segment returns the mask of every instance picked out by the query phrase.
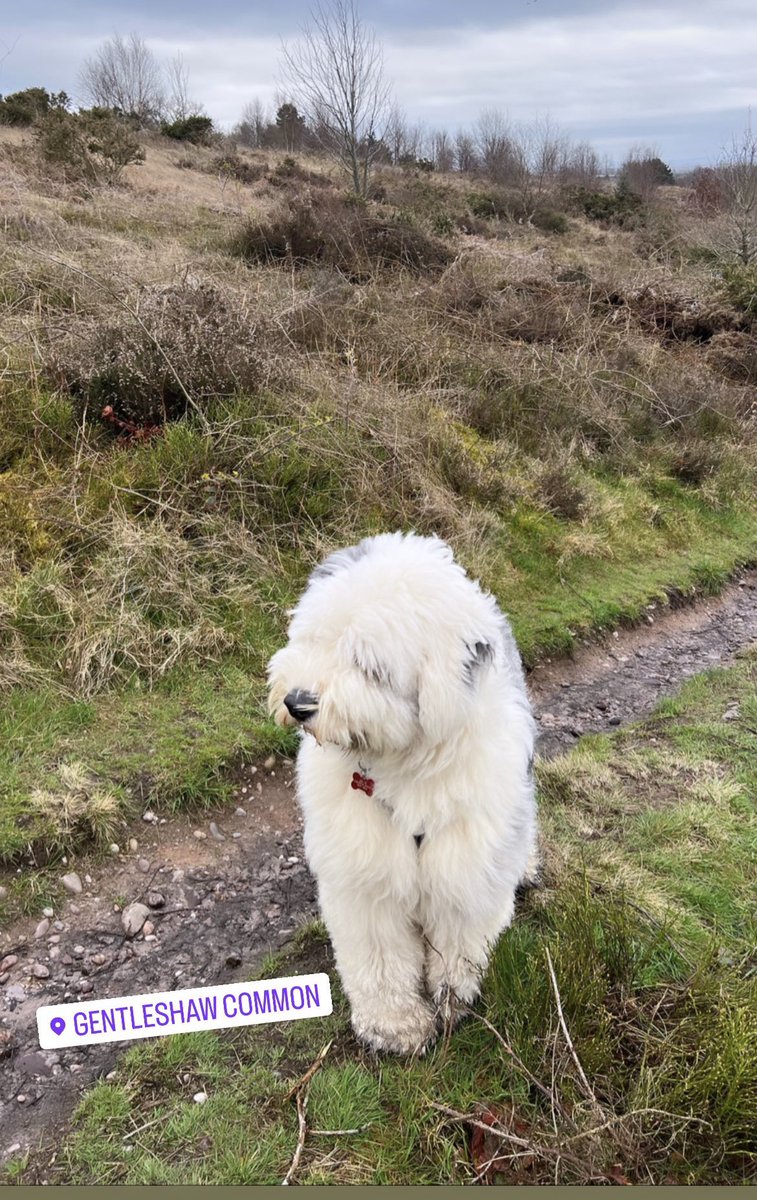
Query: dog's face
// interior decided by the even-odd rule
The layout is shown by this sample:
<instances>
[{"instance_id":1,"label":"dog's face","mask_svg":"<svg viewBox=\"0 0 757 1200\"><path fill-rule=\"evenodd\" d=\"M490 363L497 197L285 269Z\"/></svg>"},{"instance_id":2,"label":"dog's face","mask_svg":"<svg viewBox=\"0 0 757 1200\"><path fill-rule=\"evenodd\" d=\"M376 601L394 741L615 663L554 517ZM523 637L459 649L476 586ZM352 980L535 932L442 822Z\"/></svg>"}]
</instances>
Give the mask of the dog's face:
<instances>
[{"instance_id":1,"label":"dog's face","mask_svg":"<svg viewBox=\"0 0 757 1200\"><path fill-rule=\"evenodd\" d=\"M335 554L316 570L292 617L288 644L274 655L269 665L269 708L281 725L299 725L319 741L369 755L398 754L447 741L471 719L480 674L494 658L493 630L488 607L473 603L487 600L456 565L447 546L435 540L386 535Z\"/></svg>"}]
</instances>

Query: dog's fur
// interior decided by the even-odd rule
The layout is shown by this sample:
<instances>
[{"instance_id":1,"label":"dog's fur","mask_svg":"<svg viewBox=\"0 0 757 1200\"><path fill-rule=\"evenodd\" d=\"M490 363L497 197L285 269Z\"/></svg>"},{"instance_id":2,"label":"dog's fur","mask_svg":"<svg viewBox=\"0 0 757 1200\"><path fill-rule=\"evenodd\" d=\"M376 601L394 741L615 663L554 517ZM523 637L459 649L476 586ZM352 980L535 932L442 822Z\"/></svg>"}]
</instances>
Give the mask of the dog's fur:
<instances>
[{"instance_id":1,"label":"dog's fur","mask_svg":"<svg viewBox=\"0 0 757 1200\"><path fill-rule=\"evenodd\" d=\"M288 644L274 655L269 666L270 708L282 724L300 723L304 731L297 763L298 795L305 817L305 846L358 1036L372 1047L402 1053L421 1051L435 1034L439 1015L456 997L465 1005L475 1000L491 946L513 917L515 890L535 868L536 816L532 775L534 731L519 655L508 623L492 597L469 579L440 539L392 533L335 553L315 570L291 620ZM299 691L313 694L315 711L295 722L283 701ZM375 784L373 796L351 786L354 772Z\"/></svg>"}]
</instances>

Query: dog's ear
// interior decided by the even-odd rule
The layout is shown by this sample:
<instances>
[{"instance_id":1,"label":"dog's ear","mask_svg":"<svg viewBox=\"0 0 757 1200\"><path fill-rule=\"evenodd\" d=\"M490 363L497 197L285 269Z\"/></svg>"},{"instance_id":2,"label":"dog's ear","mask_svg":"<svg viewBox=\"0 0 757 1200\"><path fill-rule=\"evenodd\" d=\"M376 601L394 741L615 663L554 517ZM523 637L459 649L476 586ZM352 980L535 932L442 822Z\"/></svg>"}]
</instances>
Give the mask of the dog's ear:
<instances>
[{"instance_id":1,"label":"dog's ear","mask_svg":"<svg viewBox=\"0 0 757 1200\"><path fill-rule=\"evenodd\" d=\"M454 654L445 653L443 647L425 659L420 671L418 691L419 721L426 735L436 744L449 740L469 717L475 698L476 688L481 674L494 659L494 648L485 637L467 642L460 642Z\"/></svg>"},{"instance_id":2,"label":"dog's ear","mask_svg":"<svg viewBox=\"0 0 757 1200\"><path fill-rule=\"evenodd\" d=\"M482 672L494 660L495 652L493 645L483 638L466 644L466 654L463 664L462 673L465 684L471 688L475 687Z\"/></svg>"},{"instance_id":3,"label":"dog's ear","mask_svg":"<svg viewBox=\"0 0 757 1200\"><path fill-rule=\"evenodd\" d=\"M310 575L308 582L310 584L331 576L347 568L365 556L369 549L367 538L360 543L354 546L343 548L333 553L315 568Z\"/></svg>"}]
</instances>

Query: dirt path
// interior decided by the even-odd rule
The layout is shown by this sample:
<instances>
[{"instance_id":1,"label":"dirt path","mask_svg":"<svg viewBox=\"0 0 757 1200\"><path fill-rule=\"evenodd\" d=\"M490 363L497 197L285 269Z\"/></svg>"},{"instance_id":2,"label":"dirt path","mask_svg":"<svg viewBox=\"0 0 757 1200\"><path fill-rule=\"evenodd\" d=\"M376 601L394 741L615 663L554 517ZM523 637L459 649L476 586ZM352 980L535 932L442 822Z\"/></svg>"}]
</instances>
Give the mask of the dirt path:
<instances>
[{"instance_id":1,"label":"dirt path","mask_svg":"<svg viewBox=\"0 0 757 1200\"><path fill-rule=\"evenodd\" d=\"M290 763L267 763L239 776L236 806L210 817L137 820L122 840L126 850L103 864L69 863L63 870L78 872L83 892L60 904L52 914L21 920L0 936L0 1162L50 1141L52 1131L67 1122L84 1090L112 1069L121 1048L116 1045L42 1052L38 1047L35 1014L41 1004L126 995L253 977L265 952L279 947L316 911L314 887L303 861L300 820L294 799ZM688 677L730 657L739 648L757 640L757 573L753 570L719 596L679 610L650 609L648 623L581 649L572 661L545 662L531 673L531 689L541 728L540 750L551 757L573 744L582 733L610 729L644 714ZM122 908L136 900L150 907L148 923L132 938L122 928Z\"/></svg>"}]
</instances>

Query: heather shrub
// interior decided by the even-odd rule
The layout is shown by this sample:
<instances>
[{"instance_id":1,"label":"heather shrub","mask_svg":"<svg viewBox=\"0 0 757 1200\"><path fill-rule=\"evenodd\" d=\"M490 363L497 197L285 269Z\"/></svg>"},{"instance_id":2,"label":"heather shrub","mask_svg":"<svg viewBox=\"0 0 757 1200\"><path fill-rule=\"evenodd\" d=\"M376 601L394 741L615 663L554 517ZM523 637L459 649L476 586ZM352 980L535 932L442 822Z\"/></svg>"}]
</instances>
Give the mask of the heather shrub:
<instances>
[{"instance_id":1,"label":"heather shrub","mask_svg":"<svg viewBox=\"0 0 757 1200\"><path fill-rule=\"evenodd\" d=\"M207 169L211 173L246 184L251 184L256 182L264 176L267 168L264 164L253 162L232 151L226 151L213 158Z\"/></svg>"},{"instance_id":2,"label":"heather shrub","mask_svg":"<svg viewBox=\"0 0 757 1200\"><path fill-rule=\"evenodd\" d=\"M569 222L564 214L551 209L541 208L537 208L531 218L531 222L536 228L545 233L564 234L568 232L569 226Z\"/></svg>"},{"instance_id":3,"label":"heather shrub","mask_svg":"<svg viewBox=\"0 0 757 1200\"><path fill-rule=\"evenodd\" d=\"M301 183L318 187L331 187L331 181L328 176L318 172L311 171L304 167L291 156L285 156L267 176L268 183L275 187L283 187L293 184Z\"/></svg>"},{"instance_id":4,"label":"heather shrub","mask_svg":"<svg viewBox=\"0 0 757 1200\"><path fill-rule=\"evenodd\" d=\"M317 263L337 268L350 278L368 278L375 269L401 267L417 271L438 270L453 257L446 245L400 217L385 217L365 204L356 204L341 196L319 195L318 197L294 198L268 221L259 223L248 220L231 240L228 247L231 253L253 262L287 262L295 266Z\"/></svg>"},{"instance_id":5,"label":"heather shrub","mask_svg":"<svg viewBox=\"0 0 757 1200\"><path fill-rule=\"evenodd\" d=\"M707 349L706 359L711 368L734 382L744 384L757 384L757 337L746 332L724 331L713 336Z\"/></svg>"},{"instance_id":6,"label":"heather shrub","mask_svg":"<svg viewBox=\"0 0 757 1200\"><path fill-rule=\"evenodd\" d=\"M141 426L159 426L184 414L190 408L204 408L210 399L244 390L254 392L267 384L272 368L271 333L220 290L205 284L181 285L146 292L139 302L138 318L79 322L66 337L49 347L46 366L51 381L75 397L80 407L100 412L108 406L117 418Z\"/></svg>"}]
</instances>

